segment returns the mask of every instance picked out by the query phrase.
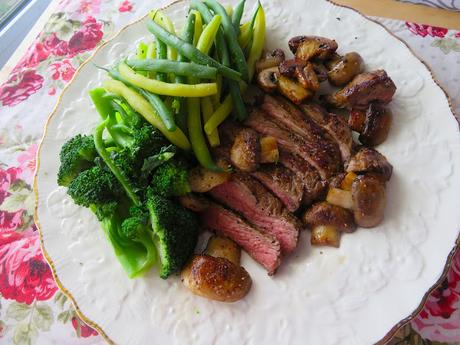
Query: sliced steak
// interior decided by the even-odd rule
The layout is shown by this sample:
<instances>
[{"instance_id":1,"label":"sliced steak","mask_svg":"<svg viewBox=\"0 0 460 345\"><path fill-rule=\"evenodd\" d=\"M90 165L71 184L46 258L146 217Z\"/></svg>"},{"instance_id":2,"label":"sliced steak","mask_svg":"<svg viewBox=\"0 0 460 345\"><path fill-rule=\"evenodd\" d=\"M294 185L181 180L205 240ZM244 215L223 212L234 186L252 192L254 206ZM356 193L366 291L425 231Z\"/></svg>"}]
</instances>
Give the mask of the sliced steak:
<instances>
[{"instance_id":1,"label":"sliced steak","mask_svg":"<svg viewBox=\"0 0 460 345\"><path fill-rule=\"evenodd\" d=\"M205 227L215 231L224 236L228 237L234 241L267 270L270 275L274 274L281 262L281 254L280 243L271 235L259 231L256 227L252 226L236 214L216 204L212 203L201 215L202 223Z\"/></svg>"},{"instance_id":2,"label":"sliced steak","mask_svg":"<svg viewBox=\"0 0 460 345\"><path fill-rule=\"evenodd\" d=\"M262 229L267 233L273 235L280 243L283 253L288 253L293 251L297 245L298 238L302 225L298 219L286 210L281 201L274 196L259 182L247 174L234 174L232 179L225 183L216 187L210 191L210 195L224 205L240 213L251 223Z\"/></svg>"},{"instance_id":3,"label":"sliced steak","mask_svg":"<svg viewBox=\"0 0 460 345\"><path fill-rule=\"evenodd\" d=\"M304 159L297 155L284 150L280 150L280 158L279 162L284 166L294 172L301 181L302 181L304 190L303 193L302 204L308 206L314 201L319 199L325 194L327 183L322 180L318 172Z\"/></svg>"},{"instance_id":4,"label":"sliced steak","mask_svg":"<svg viewBox=\"0 0 460 345\"><path fill-rule=\"evenodd\" d=\"M327 179L335 174L339 168L340 164L340 156L337 158L331 158L314 143L305 140L300 136L280 126L265 115L263 111L259 109L253 109L245 124L262 134L272 136L276 138L279 146L289 152L297 154L306 160L318 171L322 179L326 180Z\"/></svg>"},{"instance_id":5,"label":"sliced steak","mask_svg":"<svg viewBox=\"0 0 460 345\"><path fill-rule=\"evenodd\" d=\"M334 106L342 108L355 109L366 109L371 102L377 102L385 104L389 103L396 91L396 87L394 83L384 70L375 70L377 71L362 73L358 75L342 89L331 95L326 97L326 100Z\"/></svg>"},{"instance_id":6,"label":"sliced steak","mask_svg":"<svg viewBox=\"0 0 460 345\"><path fill-rule=\"evenodd\" d=\"M294 212L299 208L303 195L303 183L293 172L283 166L275 165L265 165L255 172L250 174L258 180L275 195L279 198L290 212Z\"/></svg>"},{"instance_id":7,"label":"sliced steak","mask_svg":"<svg viewBox=\"0 0 460 345\"><path fill-rule=\"evenodd\" d=\"M273 97L267 94L261 107L273 122L290 130L302 137L309 146L317 160L326 164L326 168L333 173L338 171L342 165L340 153L338 146L333 141L326 137L322 129L314 122L303 114L299 108L287 100L281 97Z\"/></svg>"},{"instance_id":8,"label":"sliced steak","mask_svg":"<svg viewBox=\"0 0 460 345\"><path fill-rule=\"evenodd\" d=\"M300 107L304 114L318 125L325 130L328 135L338 144L343 162L347 162L350 157L353 144L352 132L346 121L339 116L329 113L318 104L311 103L309 104L302 104Z\"/></svg>"}]
</instances>

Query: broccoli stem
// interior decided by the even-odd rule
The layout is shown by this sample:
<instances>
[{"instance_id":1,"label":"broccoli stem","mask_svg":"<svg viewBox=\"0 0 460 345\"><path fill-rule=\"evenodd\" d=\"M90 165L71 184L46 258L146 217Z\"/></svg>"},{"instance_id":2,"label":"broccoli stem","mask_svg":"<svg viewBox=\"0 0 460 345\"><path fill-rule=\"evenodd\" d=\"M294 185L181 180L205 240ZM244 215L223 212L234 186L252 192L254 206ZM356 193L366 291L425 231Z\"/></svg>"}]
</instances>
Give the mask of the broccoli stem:
<instances>
[{"instance_id":1,"label":"broccoli stem","mask_svg":"<svg viewBox=\"0 0 460 345\"><path fill-rule=\"evenodd\" d=\"M109 152L106 150L103 139L103 132L109 123L110 119L108 118L101 123L101 124L97 126L95 131L94 140L96 150L101 157L125 190L127 194L132 201L135 205L140 206L141 204L140 200L132 188L129 182L123 175L119 168L115 164L111 158Z\"/></svg>"}]
</instances>

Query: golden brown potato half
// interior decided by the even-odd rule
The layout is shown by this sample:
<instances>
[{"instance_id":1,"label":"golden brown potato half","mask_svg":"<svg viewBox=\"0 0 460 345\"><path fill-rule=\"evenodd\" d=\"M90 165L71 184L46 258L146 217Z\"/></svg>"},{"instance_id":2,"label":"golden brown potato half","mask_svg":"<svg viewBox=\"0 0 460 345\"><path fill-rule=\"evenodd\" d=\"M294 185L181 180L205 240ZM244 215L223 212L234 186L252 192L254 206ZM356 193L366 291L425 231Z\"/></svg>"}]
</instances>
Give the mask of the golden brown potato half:
<instances>
[{"instance_id":1,"label":"golden brown potato half","mask_svg":"<svg viewBox=\"0 0 460 345\"><path fill-rule=\"evenodd\" d=\"M311 244L317 246L328 246L339 247L340 241L340 234L336 227L324 225L320 225L313 228L311 232L311 236L310 241Z\"/></svg>"},{"instance_id":2,"label":"golden brown potato half","mask_svg":"<svg viewBox=\"0 0 460 345\"><path fill-rule=\"evenodd\" d=\"M267 69L263 70L257 74L256 80L259 87L263 89L265 92L269 93L273 92L277 89L279 81L280 76L278 67L272 67Z\"/></svg>"},{"instance_id":3,"label":"golden brown potato half","mask_svg":"<svg viewBox=\"0 0 460 345\"><path fill-rule=\"evenodd\" d=\"M327 59L337 50L338 46L336 41L323 37L317 36L296 36L289 41L289 47L295 56L301 60L308 61L313 58L321 60Z\"/></svg>"},{"instance_id":4,"label":"golden brown potato half","mask_svg":"<svg viewBox=\"0 0 460 345\"><path fill-rule=\"evenodd\" d=\"M184 285L190 289L195 294L211 299L223 302L234 302L239 300L246 296L252 285L252 281L248 273L243 267L234 264L226 258L214 257L207 255L195 255L192 259L186 266L181 273L181 279Z\"/></svg>"},{"instance_id":5,"label":"golden brown potato half","mask_svg":"<svg viewBox=\"0 0 460 345\"><path fill-rule=\"evenodd\" d=\"M386 202L385 193L385 184L380 177L375 176L372 174L357 176L352 185L353 205L355 222L360 226L367 228L375 227L382 222L384 215L384 211Z\"/></svg>"},{"instance_id":6,"label":"golden brown potato half","mask_svg":"<svg viewBox=\"0 0 460 345\"><path fill-rule=\"evenodd\" d=\"M195 167L189 171L188 179L192 191L199 193L204 193L221 184L225 183L230 177L232 173L226 172L214 172L206 169L202 167Z\"/></svg>"},{"instance_id":7,"label":"golden brown potato half","mask_svg":"<svg viewBox=\"0 0 460 345\"><path fill-rule=\"evenodd\" d=\"M371 103L366 113L366 118L363 130L359 138L360 142L365 145L370 146L376 146L384 142L388 136L391 127L392 121L392 114L390 110L382 105L375 103Z\"/></svg>"},{"instance_id":8,"label":"golden brown potato half","mask_svg":"<svg viewBox=\"0 0 460 345\"><path fill-rule=\"evenodd\" d=\"M364 67L364 62L362 58L357 52L348 53L339 60L333 65L328 73L328 79L331 84L335 86L341 86L345 85L353 79L357 75L363 71Z\"/></svg>"},{"instance_id":9,"label":"golden brown potato half","mask_svg":"<svg viewBox=\"0 0 460 345\"><path fill-rule=\"evenodd\" d=\"M214 235L209 239L205 252L205 254L215 257L218 257L227 259L231 262L236 265L240 265L241 250L235 242L228 238L220 236Z\"/></svg>"},{"instance_id":10,"label":"golden brown potato half","mask_svg":"<svg viewBox=\"0 0 460 345\"><path fill-rule=\"evenodd\" d=\"M279 151L277 142L276 138L269 136L265 136L260 139L261 153L260 158L260 162L263 163L277 163L279 159Z\"/></svg>"},{"instance_id":11,"label":"golden brown potato half","mask_svg":"<svg viewBox=\"0 0 460 345\"><path fill-rule=\"evenodd\" d=\"M280 92L282 94L293 102L297 104L301 103L305 100L310 98L314 95L313 91L306 89L299 83L289 78L284 76L280 76L278 82L278 89Z\"/></svg>"}]
</instances>

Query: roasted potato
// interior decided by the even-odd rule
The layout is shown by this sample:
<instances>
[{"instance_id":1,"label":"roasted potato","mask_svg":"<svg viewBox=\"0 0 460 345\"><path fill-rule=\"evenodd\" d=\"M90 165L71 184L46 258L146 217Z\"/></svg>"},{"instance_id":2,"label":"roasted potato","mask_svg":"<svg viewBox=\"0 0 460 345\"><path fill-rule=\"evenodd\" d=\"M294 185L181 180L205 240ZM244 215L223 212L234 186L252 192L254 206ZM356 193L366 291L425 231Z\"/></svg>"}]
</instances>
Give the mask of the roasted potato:
<instances>
[{"instance_id":1,"label":"roasted potato","mask_svg":"<svg viewBox=\"0 0 460 345\"><path fill-rule=\"evenodd\" d=\"M188 178L191 190L198 193L204 193L219 185L224 183L230 178L231 174L228 172L214 172L206 169L200 166L201 167L196 167L190 170Z\"/></svg>"},{"instance_id":2,"label":"roasted potato","mask_svg":"<svg viewBox=\"0 0 460 345\"><path fill-rule=\"evenodd\" d=\"M314 95L313 91L306 89L296 81L284 76L280 76L278 82L278 89L280 92L282 94L293 102L297 104L301 103L305 100L312 97Z\"/></svg>"},{"instance_id":3,"label":"roasted potato","mask_svg":"<svg viewBox=\"0 0 460 345\"><path fill-rule=\"evenodd\" d=\"M330 188L328 191L327 198L326 196L326 201L333 205L339 206L346 209L352 209L353 207L353 202L352 195L351 191L347 191L342 189L336 188Z\"/></svg>"},{"instance_id":4,"label":"roasted potato","mask_svg":"<svg viewBox=\"0 0 460 345\"><path fill-rule=\"evenodd\" d=\"M303 217L304 223L311 229L312 229L319 225L324 225L336 227L338 231L343 232L352 232L357 228L354 222L352 213L348 210L338 206L330 204L324 201L313 204L305 213Z\"/></svg>"},{"instance_id":5,"label":"roasted potato","mask_svg":"<svg viewBox=\"0 0 460 345\"><path fill-rule=\"evenodd\" d=\"M378 177L371 174L367 174L356 177L352 185L353 209L355 222L360 226L367 228L376 227L383 219L386 200L385 195L385 183Z\"/></svg>"},{"instance_id":6,"label":"roasted potato","mask_svg":"<svg viewBox=\"0 0 460 345\"><path fill-rule=\"evenodd\" d=\"M328 79L331 84L335 86L341 86L345 85L353 79L357 75L363 71L364 67L364 62L360 55L355 52L351 52L353 53L348 53L337 61L335 64L331 64L331 67L328 73Z\"/></svg>"},{"instance_id":7,"label":"roasted potato","mask_svg":"<svg viewBox=\"0 0 460 345\"><path fill-rule=\"evenodd\" d=\"M371 103L368 108L366 112L366 117L364 127L359 137L359 141L363 144L369 146L376 146L384 142L386 139L390 130L392 122L392 114L390 110L382 105L375 103Z\"/></svg>"},{"instance_id":8,"label":"roasted potato","mask_svg":"<svg viewBox=\"0 0 460 345\"><path fill-rule=\"evenodd\" d=\"M332 226L322 225L318 225L311 230L311 234L310 241L311 244L317 246L324 246L324 245L336 247L338 248L340 244L340 234L336 227Z\"/></svg>"},{"instance_id":9,"label":"roasted potato","mask_svg":"<svg viewBox=\"0 0 460 345\"><path fill-rule=\"evenodd\" d=\"M232 262L232 263L236 265L240 265L241 250L235 242L228 238L220 236L214 235L208 240L206 249L205 254L215 257L225 258Z\"/></svg>"},{"instance_id":10,"label":"roasted potato","mask_svg":"<svg viewBox=\"0 0 460 345\"><path fill-rule=\"evenodd\" d=\"M238 131L236 135L232 146L230 150L230 158L234 166L242 171L247 172L253 172L258 168L260 160L260 149L259 134L252 129L248 128L243 128Z\"/></svg>"},{"instance_id":11,"label":"roasted potato","mask_svg":"<svg viewBox=\"0 0 460 345\"><path fill-rule=\"evenodd\" d=\"M247 271L242 267L233 263L227 259L219 257L215 257L205 254L203 255L195 255L181 272L181 280L185 286L191 290L195 294L211 299L223 302L234 302L239 300L246 296L252 285L252 281Z\"/></svg>"},{"instance_id":12,"label":"roasted potato","mask_svg":"<svg viewBox=\"0 0 460 345\"><path fill-rule=\"evenodd\" d=\"M261 163L277 163L279 159L279 151L277 142L276 138L269 136L265 136L260 139L261 152L260 159Z\"/></svg>"},{"instance_id":13,"label":"roasted potato","mask_svg":"<svg viewBox=\"0 0 460 345\"><path fill-rule=\"evenodd\" d=\"M277 89L279 82L279 80L280 76L278 67L273 67L263 70L257 74L256 80L259 87L263 89L265 92L269 93L273 92Z\"/></svg>"},{"instance_id":14,"label":"roasted potato","mask_svg":"<svg viewBox=\"0 0 460 345\"><path fill-rule=\"evenodd\" d=\"M308 61L313 58L324 60L328 58L337 50L338 46L336 42L327 38L316 36L296 36L289 41L289 47L291 51L295 54L296 58L306 61Z\"/></svg>"},{"instance_id":15,"label":"roasted potato","mask_svg":"<svg viewBox=\"0 0 460 345\"><path fill-rule=\"evenodd\" d=\"M273 67L279 66L285 59L285 54L283 50L281 49L276 49L271 52L267 53L263 58L256 62L256 72L258 73L266 69Z\"/></svg>"}]
</instances>

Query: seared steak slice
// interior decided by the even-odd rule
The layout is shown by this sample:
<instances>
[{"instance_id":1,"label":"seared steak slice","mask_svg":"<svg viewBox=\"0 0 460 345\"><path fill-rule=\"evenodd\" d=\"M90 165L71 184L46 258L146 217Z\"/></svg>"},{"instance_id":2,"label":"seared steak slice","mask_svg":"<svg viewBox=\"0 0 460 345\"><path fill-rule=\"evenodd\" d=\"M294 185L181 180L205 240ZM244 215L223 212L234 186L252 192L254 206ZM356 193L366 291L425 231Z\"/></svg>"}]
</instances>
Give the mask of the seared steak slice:
<instances>
[{"instance_id":1,"label":"seared steak slice","mask_svg":"<svg viewBox=\"0 0 460 345\"><path fill-rule=\"evenodd\" d=\"M387 182L391 177L393 169L392 165L387 161L386 157L377 151L371 148L363 147L353 156L348 164L346 171L348 172L363 173L370 173L368 172L379 174Z\"/></svg>"},{"instance_id":2,"label":"seared steak slice","mask_svg":"<svg viewBox=\"0 0 460 345\"><path fill-rule=\"evenodd\" d=\"M272 136L276 138L279 146L287 151L297 154L306 160L319 172L321 178L325 180L335 174L339 168L340 162L340 156L338 159L329 157L326 152L322 151L321 145L317 145L317 143L304 140L301 136L286 129L281 127L265 115L264 112L259 109L254 109L246 121L246 125L254 129L264 135Z\"/></svg>"},{"instance_id":3,"label":"seared steak slice","mask_svg":"<svg viewBox=\"0 0 460 345\"><path fill-rule=\"evenodd\" d=\"M338 91L330 96L326 97L327 101L336 107L352 109L366 109L371 102L379 102L385 104L389 103L396 91L396 87L394 83L384 70L377 70L372 72L362 73L358 75L342 89Z\"/></svg>"},{"instance_id":4,"label":"seared steak slice","mask_svg":"<svg viewBox=\"0 0 460 345\"><path fill-rule=\"evenodd\" d=\"M265 111L266 115L279 125L293 131L303 138L315 150L315 154L321 160L327 159L328 164L328 168L332 171L336 172L342 164L340 160L340 153L337 145L333 141L326 137L321 128L314 122L303 114L298 107L282 97L273 97L267 94L260 108Z\"/></svg>"},{"instance_id":5,"label":"seared steak slice","mask_svg":"<svg viewBox=\"0 0 460 345\"><path fill-rule=\"evenodd\" d=\"M265 165L257 171L250 174L258 180L275 195L280 199L290 212L293 212L299 208L303 195L303 183L294 173L284 167L275 165Z\"/></svg>"},{"instance_id":6,"label":"seared steak slice","mask_svg":"<svg viewBox=\"0 0 460 345\"><path fill-rule=\"evenodd\" d=\"M234 241L267 270L270 275L274 274L281 262L281 254L280 243L271 235L263 233L253 226L249 224L239 216L217 204L212 203L201 215L202 224L207 228L211 229L224 236L228 237Z\"/></svg>"},{"instance_id":7,"label":"seared steak slice","mask_svg":"<svg viewBox=\"0 0 460 345\"><path fill-rule=\"evenodd\" d=\"M343 162L347 162L350 159L353 142L352 133L350 128L344 119L334 114L329 113L318 104L311 103L309 104L302 104L300 107L304 114L318 125L325 130L328 135L338 144L341 154Z\"/></svg>"},{"instance_id":8,"label":"seared steak slice","mask_svg":"<svg viewBox=\"0 0 460 345\"><path fill-rule=\"evenodd\" d=\"M297 155L284 150L280 150L280 158L279 162L284 166L294 172L302 182L304 187L302 203L304 205L310 205L314 201L320 198L324 195L327 184L326 182L322 180L316 169L315 169L304 159Z\"/></svg>"},{"instance_id":9,"label":"seared steak slice","mask_svg":"<svg viewBox=\"0 0 460 345\"><path fill-rule=\"evenodd\" d=\"M293 251L297 244L299 233L302 227L300 221L290 213L286 209L280 201L269 192L263 185L253 178L245 174L234 174L232 179L225 183L216 187L210 191L210 195L224 205L240 213L251 223L262 229L267 233L273 235L280 243L283 253L288 253Z\"/></svg>"}]
</instances>

